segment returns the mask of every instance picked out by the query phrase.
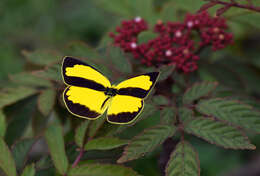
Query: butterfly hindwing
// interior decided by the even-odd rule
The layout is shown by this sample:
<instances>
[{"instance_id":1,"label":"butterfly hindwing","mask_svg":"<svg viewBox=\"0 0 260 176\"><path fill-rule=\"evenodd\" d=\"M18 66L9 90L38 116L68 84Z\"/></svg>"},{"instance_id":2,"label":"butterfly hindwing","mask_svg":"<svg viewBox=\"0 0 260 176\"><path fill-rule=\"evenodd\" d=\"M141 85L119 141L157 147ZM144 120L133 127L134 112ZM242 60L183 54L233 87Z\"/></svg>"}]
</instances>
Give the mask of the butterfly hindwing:
<instances>
[{"instance_id":1,"label":"butterfly hindwing","mask_svg":"<svg viewBox=\"0 0 260 176\"><path fill-rule=\"evenodd\" d=\"M131 96L123 95L115 95L112 99L108 108L107 113L107 118L108 122L116 124L126 124L130 123L135 120L142 110L144 105L143 100L143 99Z\"/></svg>"},{"instance_id":2,"label":"butterfly hindwing","mask_svg":"<svg viewBox=\"0 0 260 176\"><path fill-rule=\"evenodd\" d=\"M98 71L98 70L91 66L83 62L78 60L71 57L65 57L63 60L62 69L62 73L64 81L67 85L83 87L90 88L95 90L104 91L106 87L111 87L110 81Z\"/></svg>"},{"instance_id":3,"label":"butterfly hindwing","mask_svg":"<svg viewBox=\"0 0 260 176\"><path fill-rule=\"evenodd\" d=\"M147 96L154 85L159 75L159 72L152 72L148 73L131 78L124 81L115 86L115 87L118 91L118 94L121 95L127 95L136 97L144 99Z\"/></svg>"},{"instance_id":4,"label":"butterfly hindwing","mask_svg":"<svg viewBox=\"0 0 260 176\"><path fill-rule=\"evenodd\" d=\"M107 101L108 96L105 95L104 92L98 91L91 89L83 87L70 86L64 91L63 98L64 96L64 101L68 110L73 114L79 117L85 118L93 120L97 118L104 113L107 107L107 103L103 103Z\"/></svg>"}]
</instances>

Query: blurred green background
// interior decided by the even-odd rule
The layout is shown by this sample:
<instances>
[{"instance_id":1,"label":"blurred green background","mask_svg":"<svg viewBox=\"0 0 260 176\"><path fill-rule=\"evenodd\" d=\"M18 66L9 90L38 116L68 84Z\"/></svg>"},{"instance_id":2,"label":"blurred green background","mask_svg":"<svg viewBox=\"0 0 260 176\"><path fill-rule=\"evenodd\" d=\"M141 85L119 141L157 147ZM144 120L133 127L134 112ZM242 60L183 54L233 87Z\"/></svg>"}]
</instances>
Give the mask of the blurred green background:
<instances>
[{"instance_id":1,"label":"blurred green background","mask_svg":"<svg viewBox=\"0 0 260 176\"><path fill-rule=\"evenodd\" d=\"M36 49L46 49L59 51L62 56L62 51L70 42L77 41L82 41L94 47L104 46L108 37L107 32L114 28L123 19L129 19L135 16L143 16L152 23L159 19L175 21L182 18L186 11L191 12L195 12L204 2L200 0L164 0L160 1L134 0L132 4L126 5L119 0L78 0L76 1L70 0L0 0L0 37L1 41L0 48L0 78L1 88L5 85L8 75L21 72L32 69L30 65L26 64L26 60L21 51L33 51ZM259 45L260 39L260 15L239 9L235 9L225 14L228 19L228 24L231 26L230 31L234 33L235 44L231 47L213 54L206 54L213 61L221 62L222 65L228 64L228 59L234 58L246 64L250 65L249 69L253 69L253 73L258 73L250 76L251 70L247 72L242 69L236 71L249 82L248 83L252 95L259 98L260 94L255 90L259 90L260 81L259 77L260 61ZM252 171L257 170L254 166L260 165L260 137L251 135L252 143L257 146L257 150L253 151L242 151L226 150L207 143L196 138L190 138L190 141L199 153L200 163L202 176L226 176L231 175L231 172L239 172L244 169L248 169ZM142 159L135 161L129 163L141 174L152 176L160 175L158 160L159 155L162 151L160 148L155 154L146 156ZM236 80L232 76L220 69L216 71L216 77L220 77L230 76L235 85L237 86ZM206 79L212 79L206 74L207 70L201 70L199 74ZM139 126L133 129L133 134L137 132L135 130L144 128L140 122ZM255 176L260 175L259 169ZM147 6L152 2L153 7ZM226 84L232 84L232 82L227 81Z\"/></svg>"}]
</instances>

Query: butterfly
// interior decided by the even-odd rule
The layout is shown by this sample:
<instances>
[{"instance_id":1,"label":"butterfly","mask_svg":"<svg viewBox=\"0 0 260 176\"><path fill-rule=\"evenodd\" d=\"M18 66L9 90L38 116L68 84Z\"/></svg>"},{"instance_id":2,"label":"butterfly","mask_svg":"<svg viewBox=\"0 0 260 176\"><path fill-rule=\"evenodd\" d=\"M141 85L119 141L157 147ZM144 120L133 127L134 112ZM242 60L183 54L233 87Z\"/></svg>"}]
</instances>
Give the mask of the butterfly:
<instances>
[{"instance_id":1,"label":"butterfly","mask_svg":"<svg viewBox=\"0 0 260 176\"><path fill-rule=\"evenodd\" d=\"M67 86L63 94L63 99L69 112L78 117L94 120L98 118L106 112L108 122L115 124L127 124L133 122L141 112L144 106L144 100L154 86L160 72L152 72L140 75L123 81L116 85L111 85L110 81L95 68L75 58L66 56L63 60L62 67L62 74L64 82Z\"/></svg>"}]
</instances>

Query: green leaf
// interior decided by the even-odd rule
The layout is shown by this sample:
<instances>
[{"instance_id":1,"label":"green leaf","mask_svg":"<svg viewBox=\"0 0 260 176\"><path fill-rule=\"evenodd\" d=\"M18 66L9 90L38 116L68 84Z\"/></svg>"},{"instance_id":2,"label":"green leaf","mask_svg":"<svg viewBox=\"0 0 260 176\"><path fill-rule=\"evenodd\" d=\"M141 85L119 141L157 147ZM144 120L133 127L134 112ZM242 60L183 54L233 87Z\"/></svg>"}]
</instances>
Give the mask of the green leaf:
<instances>
[{"instance_id":1,"label":"green leaf","mask_svg":"<svg viewBox=\"0 0 260 176\"><path fill-rule=\"evenodd\" d=\"M53 51L45 50L36 50L32 52L26 51L24 50L22 53L26 58L28 61L34 64L39 65L48 65L56 62L61 61L62 57L61 55Z\"/></svg>"},{"instance_id":2,"label":"green leaf","mask_svg":"<svg viewBox=\"0 0 260 176\"><path fill-rule=\"evenodd\" d=\"M192 110L185 107L182 107L178 109L179 113L179 117L180 119L184 124L184 125L188 123L190 120L194 119L194 112Z\"/></svg>"},{"instance_id":3,"label":"green leaf","mask_svg":"<svg viewBox=\"0 0 260 176\"><path fill-rule=\"evenodd\" d=\"M158 106L163 105L168 105L169 104L169 100L168 97L167 97L160 95L156 95L152 97L152 101L154 105Z\"/></svg>"},{"instance_id":4,"label":"green leaf","mask_svg":"<svg viewBox=\"0 0 260 176\"><path fill-rule=\"evenodd\" d=\"M41 159L36 162L35 166L37 169L38 170L43 170L47 168L53 167L53 164L50 156L48 155L44 155Z\"/></svg>"},{"instance_id":5,"label":"green leaf","mask_svg":"<svg viewBox=\"0 0 260 176\"><path fill-rule=\"evenodd\" d=\"M200 166L197 152L196 152L188 142L184 141L180 141L177 145L174 151L172 152L169 160L166 167L166 176L199 176L200 174Z\"/></svg>"},{"instance_id":6,"label":"green leaf","mask_svg":"<svg viewBox=\"0 0 260 176\"><path fill-rule=\"evenodd\" d=\"M230 21L234 23L241 24L242 24L241 27L243 30L247 30L250 28L248 27L260 28L260 26L257 22L259 21L260 17L260 15L258 14L252 13L252 11L246 9L238 8L232 8L225 13L225 18L226 18Z\"/></svg>"},{"instance_id":7,"label":"green leaf","mask_svg":"<svg viewBox=\"0 0 260 176\"><path fill-rule=\"evenodd\" d=\"M35 168L34 164L33 164L26 166L26 167L23 172L21 176L34 176L35 174Z\"/></svg>"},{"instance_id":8,"label":"green leaf","mask_svg":"<svg viewBox=\"0 0 260 176\"><path fill-rule=\"evenodd\" d=\"M215 90L216 86L217 86L217 82L201 82L203 83L198 83L194 84L191 88L187 89L183 97L183 103L185 104L189 104L198 99L202 97L208 96L209 94L210 93Z\"/></svg>"},{"instance_id":9,"label":"green leaf","mask_svg":"<svg viewBox=\"0 0 260 176\"><path fill-rule=\"evenodd\" d=\"M49 115L49 114L53 108L55 103L56 97L56 91L53 89L48 89L41 91L41 92L38 98L38 106L39 110L42 114L46 116Z\"/></svg>"},{"instance_id":10,"label":"green leaf","mask_svg":"<svg viewBox=\"0 0 260 176\"><path fill-rule=\"evenodd\" d=\"M163 22L172 21L178 21L179 19L177 13L178 15L178 11L177 10L173 10L173 9L175 6L175 5L174 1L170 1L165 3L164 3L162 7L162 10L160 12L160 18Z\"/></svg>"},{"instance_id":11,"label":"green leaf","mask_svg":"<svg viewBox=\"0 0 260 176\"><path fill-rule=\"evenodd\" d=\"M167 65L165 66L160 67L160 74L158 80L158 81L162 81L166 79L171 76L174 70L175 70L175 66L173 65L168 65L170 66Z\"/></svg>"},{"instance_id":12,"label":"green leaf","mask_svg":"<svg viewBox=\"0 0 260 176\"><path fill-rule=\"evenodd\" d=\"M6 133L5 138L6 143L10 146L11 145L18 139L23 136L31 123L31 120L35 112L36 108L36 98L34 97L30 97L15 104L12 108L13 108L16 110L9 115L13 117L12 118L7 127Z\"/></svg>"},{"instance_id":13,"label":"green leaf","mask_svg":"<svg viewBox=\"0 0 260 176\"><path fill-rule=\"evenodd\" d=\"M128 1L116 0L111 1L103 0L97 0L93 1L95 3L99 6L105 10L114 14L117 14L118 15L127 17L131 15L131 14Z\"/></svg>"},{"instance_id":14,"label":"green leaf","mask_svg":"<svg viewBox=\"0 0 260 176\"><path fill-rule=\"evenodd\" d=\"M88 120L86 121L85 121L78 126L80 127L77 127L75 134L75 140L76 144L80 147L83 147L85 138L85 135L90 121Z\"/></svg>"},{"instance_id":15,"label":"green leaf","mask_svg":"<svg viewBox=\"0 0 260 176\"><path fill-rule=\"evenodd\" d=\"M0 137L4 137L5 136L6 128L6 119L5 114L4 114L2 109L0 109Z\"/></svg>"},{"instance_id":16,"label":"green leaf","mask_svg":"<svg viewBox=\"0 0 260 176\"><path fill-rule=\"evenodd\" d=\"M155 10L153 4L153 0L128 0L128 2L131 7L130 7L132 15L133 16L139 16L143 18L149 22L150 23L154 23L157 18Z\"/></svg>"},{"instance_id":17,"label":"green leaf","mask_svg":"<svg viewBox=\"0 0 260 176\"><path fill-rule=\"evenodd\" d=\"M201 138L202 138L210 143L226 148L237 149L255 149L255 146L251 144L250 143L247 137L240 131L236 128L232 126L230 126L222 122L216 121L213 119L209 118L197 117L197 118L189 122L189 124L185 127L185 131Z\"/></svg>"},{"instance_id":18,"label":"green leaf","mask_svg":"<svg viewBox=\"0 0 260 176\"><path fill-rule=\"evenodd\" d=\"M54 81L58 81L60 82L62 81L61 70L61 63L57 64L54 64L46 67L44 70L34 71L33 74L43 78L45 79L49 79Z\"/></svg>"},{"instance_id":19,"label":"green leaf","mask_svg":"<svg viewBox=\"0 0 260 176\"><path fill-rule=\"evenodd\" d=\"M66 51L67 53L67 55L76 57L85 58L88 60L93 61L100 59L101 57L97 51L93 48L82 42L71 42Z\"/></svg>"},{"instance_id":20,"label":"green leaf","mask_svg":"<svg viewBox=\"0 0 260 176\"><path fill-rule=\"evenodd\" d=\"M190 13L194 13L198 10L199 10L202 5L206 3L204 1L200 1L186 0L174 0L174 5L172 6L172 10L181 11L186 11Z\"/></svg>"},{"instance_id":21,"label":"green leaf","mask_svg":"<svg viewBox=\"0 0 260 176\"><path fill-rule=\"evenodd\" d=\"M131 73L132 71L131 63L128 60L125 53L118 47L108 47L107 50L108 55L103 57L106 57L110 64L117 70L123 73Z\"/></svg>"},{"instance_id":22,"label":"green leaf","mask_svg":"<svg viewBox=\"0 0 260 176\"><path fill-rule=\"evenodd\" d=\"M175 108L174 108L167 107L165 108L161 111L161 124L165 124L172 125L176 119L175 120L176 116L176 112Z\"/></svg>"},{"instance_id":23,"label":"green leaf","mask_svg":"<svg viewBox=\"0 0 260 176\"><path fill-rule=\"evenodd\" d=\"M55 167L58 171L59 173L63 175L65 174L67 170L69 165L67 157L65 151L64 141L62 132L62 128L59 124L55 123L48 127L47 131L45 133L45 138L47 142L50 153Z\"/></svg>"},{"instance_id":24,"label":"green leaf","mask_svg":"<svg viewBox=\"0 0 260 176\"><path fill-rule=\"evenodd\" d=\"M104 164L88 164L84 166L80 166L73 168L71 168L68 173L68 176L140 176L139 174L134 171L130 168L125 167L120 165Z\"/></svg>"},{"instance_id":25,"label":"green leaf","mask_svg":"<svg viewBox=\"0 0 260 176\"><path fill-rule=\"evenodd\" d=\"M15 161L17 170L21 170L24 166L25 163L27 159L28 154L30 151L35 141L34 139L25 139L20 141L15 144L12 150L13 157Z\"/></svg>"},{"instance_id":26,"label":"green leaf","mask_svg":"<svg viewBox=\"0 0 260 176\"><path fill-rule=\"evenodd\" d=\"M196 107L197 110L203 114L205 114L230 123L234 125L242 127L246 129L254 131L258 133L260 133L260 113L254 110L251 106L243 104L240 102L232 100L228 100L217 98L213 99L205 100L199 102Z\"/></svg>"},{"instance_id":27,"label":"green leaf","mask_svg":"<svg viewBox=\"0 0 260 176\"><path fill-rule=\"evenodd\" d=\"M137 40L139 45L140 44L147 43L149 41L156 38L158 35L155 33L150 31L147 31L143 32L139 34Z\"/></svg>"},{"instance_id":28,"label":"green leaf","mask_svg":"<svg viewBox=\"0 0 260 176\"><path fill-rule=\"evenodd\" d=\"M16 176L16 169L14 161L10 152L7 146L2 138L0 137L0 167L5 173L8 176Z\"/></svg>"},{"instance_id":29,"label":"green leaf","mask_svg":"<svg viewBox=\"0 0 260 176\"><path fill-rule=\"evenodd\" d=\"M97 133L98 131L102 126L106 120L106 119L105 115L103 115L96 120L95 121L91 121L91 122L89 126L88 134L89 138L93 138Z\"/></svg>"},{"instance_id":30,"label":"green leaf","mask_svg":"<svg viewBox=\"0 0 260 176\"><path fill-rule=\"evenodd\" d=\"M52 85L50 81L39 77L32 74L33 73L29 73L23 72L25 73L19 73L14 75L10 75L10 79L14 82L20 85L25 86L42 87L51 87Z\"/></svg>"},{"instance_id":31,"label":"green leaf","mask_svg":"<svg viewBox=\"0 0 260 176\"><path fill-rule=\"evenodd\" d=\"M128 143L128 141L113 137L98 137L100 138L93 139L87 142L87 144L85 146L85 150L108 150L113 149L119 147Z\"/></svg>"},{"instance_id":32,"label":"green leaf","mask_svg":"<svg viewBox=\"0 0 260 176\"><path fill-rule=\"evenodd\" d=\"M133 138L129 144L124 149L124 151L122 155L117 161L118 163L122 163L128 161L133 160L145 155L146 153L150 152L163 142L165 140L169 137L173 135L177 129L173 126L163 125L159 125L154 127L146 129L143 133L140 134Z\"/></svg>"},{"instance_id":33,"label":"green leaf","mask_svg":"<svg viewBox=\"0 0 260 176\"><path fill-rule=\"evenodd\" d=\"M0 108L1 108L8 105L12 104L20 100L30 96L37 93L37 90L33 89L34 88L24 87L18 87L16 88L10 88L2 89L0 92Z\"/></svg>"}]
</instances>

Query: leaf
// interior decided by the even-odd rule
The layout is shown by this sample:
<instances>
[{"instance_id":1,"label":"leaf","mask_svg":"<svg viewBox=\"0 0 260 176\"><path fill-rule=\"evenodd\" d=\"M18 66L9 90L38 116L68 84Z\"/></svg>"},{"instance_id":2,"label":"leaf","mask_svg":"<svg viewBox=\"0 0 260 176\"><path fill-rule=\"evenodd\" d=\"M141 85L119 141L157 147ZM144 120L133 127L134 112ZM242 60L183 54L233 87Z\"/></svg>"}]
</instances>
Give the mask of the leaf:
<instances>
[{"instance_id":1,"label":"leaf","mask_svg":"<svg viewBox=\"0 0 260 176\"><path fill-rule=\"evenodd\" d=\"M21 176L34 176L35 174L35 168L34 164L33 164L26 166L26 167L23 172Z\"/></svg>"},{"instance_id":2,"label":"leaf","mask_svg":"<svg viewBox=\"0 0 260 176\"><path fill-rule=\"evenodd\" d=\"M240 131L236 128L232 126L230 126L222 122L216 121L214 119L199 117L197 117L197 118L189 122L185 128L185 131L201 138L202 138L210 143L226 148L237 149L255 149L255 146L251 144L250 143L247 137Z\"/></svg>"},{"instance_id":3,"label":"leaf","mask_svg":"<svg viewBox=\"0 0 260 176\"><path fill-rule=\"evenodd\" d=\"M0 109L0 137L4 137L5 135L6 129L6 124L7 126L6 122L6 119L5 114L4 114L2 109Z\"/></svg>"},{"instance_id":4,"label":"leaf","mask_svg":"<svg viewBox=\"0 0 260 176\"><path fill-rule=\"evenodd\" d=\"M194 13L204 4L206 3L204 1L200 1L186 0L174 0L174 6L172 6L173 10L186 11L190 13Z\"/></svg>"},{"instance_id":5,"label":"leaf","mask_svg":"<svg viewBox=\"0 0 260 176\"><path fill-rule=\"evenodd\" d=\"M139 174L134 171L130 168L125 167L120 165L104 164L88 164L84 166L80 166L73 168L71 168L68 173L68 176L140 176Z\"/></svg>"},{"instance_id":6,"label":"leaf","mask_svg":"<svg viewBox=\"0 0 260 176\"><path fill-rule=\"evenodd\" d=\"M58 81L60 82L62 81L61 70L61 64L59 63L60 64L55 64L48 66L43 70L35 71L32 73L34 74L45 79L49 79L54 81Z\"/></svg>"},{"instance_id":7,"label":"leaf","mask_svg":"<svg viewBox=\"0 0 260 176\"><path fill-rule=\"evenodd\" d=\"M172 125L176 119L175 120L176 116L176 112L175 108L165 107L167 108L164 108L161 112L161 124L163 124Z\"/></svg>"},{"instance_id":8,"label":"leaf","mask_svg":"<svg viewBox=\"0 0 260 176\"><path fill-rule=\"evenodd\" d=\"M90 120L89 122L88 120L86 121L85 121L78 126L80 127L77 127L75 134L75 140L76 144L80 147L83 147L84 143L85 136L87 129L89 125Z\"/></svg>"},{"instance_id":9,"label":"leaf","mask_svg":"<svg viewBox=\"0 0 260 176\"><path fill-rule=\"evenodd\" d=\"M203 114L209 115L226 122L228 122L234 125L242 127L246 129L254 131L258 133L260 133L260 113L254 110L251 106L232 100L227 100L219 98L215 98L213 99L205 100L201 101L196 105L196 109Z\"/></svg>"},{"instance_id":10,"label":"leaf","mask_svg":"<svg viewBox=\"0 0 260 176\"><path fill-rule=\"evenodd\" d=\"M0 167L5 173L8 176L16 176L16 169L14 161L10 152L7 146L2 138L0 137Z\"/></svg>"},{"instance_id":11,"label":"leaf","mask_svg":"<svg viewBox=\"0 0 260 176\"><path fill-rule=\"evenodd\" d=\"M14 108L13 114L8 115L13 117L12 118L8 125L6 132L7 136L6 134L5 139L6 142L9 146L13 144L16 140L23 136L26 131L28 128L31 122L31 120L33 116L36 109L36 101L35 97L30 97L15 104L12 108Z\"/></svg>"},{"instance_id":12,"label":"leaf","mask_svg":"<svg viewBox=\"0 0 260 176\"><path fill-rule=\"evenodd\" d=\"M88 134L89 138L93 138L97 133L98 131L104 123L106 120L105 115L102 115L102 116L97 119L98 120L92 121L91 122L89 126L89 129Z\"/></svg>"},{"instance_id":13,"label":"leaf","mask_svg":"<svg viewBox=\"0 0 260 176\"><path fill-rule=\"evenodd\" d=\"M52 85L50 81L39 77L32 74L33 73L29 73L23 72L25 73L19 73L14 75L10 75L10 79L14 82L20 85L25 86L42 87L51 87Z\"/></svg>"},{"instance_id":14,"label":"leaf","mask_svg":"<svg viewBox=\"0 0 260 176\"><path fill-rule=\"evenodd\" d=\"M184 141L180 141L177 145L174 151L172 152L169 160L166 167L166 176L199 176L200 174L200 165L197 152L196 152L188 142Z\"/></svg>"},{"instance_id":15,"label":"leaf","mask_svg":"<svg viewBox=\"0 0 260 176\"><path fill-rule=\"evenodd\" d=\"M121 139L113 137L98 137L100 138L93 139L87 142L87 144L85 146L85 150L108 150L113 149L119 147L128 143L128 141L126 140Z\"/></svg>"},{"instance_id":16,"label":"leaf","mask_svg":"<svg viewBox=\"0 0 260 176\"><path fill-rule=\"evenodd\" d=\"M69 165L67 157L65 151L64 141L62 132L62 128L59 124L55 123L55 124L50 125L45 133L45 138L47 142L50 153L55 167L58 171L59 173L63 175L65 174L67 170Z\"/></svg>"},{"instance_id":17,"label":"leaf","mask_svg":"<svg viewBox=\"0 0 260 176\"><path fill-rule=\"evenodd\" d=\"M201 82L203 83L198 83L194 84L191 88L187 89L183 97L183 103L185 104L189 104L198 99L202 97L208 96L208 94L215 90L216 86L217 86L217 82Z\"/></svg>"},{"instance_id":18,"label":"leaf","mask_svg":"<svg viewBox=\"0 0 260 176\"><path fill-rule=\"evenodd\" d=\"M35 141L34 139L24 139L20 141L15 144L12 150L13 157L15 161L17 170L22 170L27 159L28 154L30 151Z\"/></svg>"},{"instance_id":19,"label":"leaf","mask_svg":"<svg viewBox=\"0 0 260 176\"><path fill-rule=\"evenodd\" d=\"M56 91L53 89L48 89L41 91L41 92L38 98L38 107L41 113L46 116L49 115L49 114L53 108L55 103L56 97Z\"/></svg>"},{"instance_id":20,"label":"leaf","mask_svg":"<svg viewBox=\"0 0 260 176\"><path fill-rule=\"evenodd\" d=\"M111 13L120 15L121 16L129 17L131 14L129 6L128 1L116 0L111 1L103 0L94 0L96 1L92 1L102 8L107 11Z\"/></svg>"},{"instance_id":21,"label":"leaf","mask_svg":"<svg viewBox=\"0 0 260 176\"><path fill-rule=\"evenodd\" d=\"M176 129L174 126L163 125L160 125L144 130L144 132L140 134L133 138L129 144L124 148L124 151L122 155L116 162L121 163L139 158L147 153L152 151L155 147L161 144L162 142L175 133Z\"/></svg>"},{"instance_id":22,"label":"leaf","mask_svg":"<svg viewBox=\"0 0 260 176\"><path fill-rule=\"evenodd\" d=\"M231 8L231 9L227 11L224 15L226 19L230 20L232 22L239 23L237 24L242 24L242 28L243 26L244 30L249 29L249 27L253 27L259 29L260 27L260 26L257 22L260 18L259 14L252 13L252 11L246 9L236 8Z\"/></svg>"},{"instance_id":23,"label":"leaf","mask_svg":"<svg viewBox=\"0 0 260 176\"><path fill-rule=\"evenodd\" d=\"M157 20L157 18L153 4L153 0L128 0L128 2L130 6L132 16L139 16L143 18L149 22L150 23L154 23L155 20Z\"/></svg>"},{"instance_id":24,"label":"leaf","mask_svg":"<svg viewBox=\"0 0 260 176\"><path fill-rule=\"evenodd\" d=\"M36 50L32 52L27 51L23 50L22 53L27 59L30 62L37 65L43 65L43 66L51 64L56 62L61 61L62 57L61 55L53 51L45 50Z\"/></svg>"},{"instance_id":25,"label":"leaf","mask_svg":"<svg viewBox=\"0 0 260 176\"><path fill-rule=\"evenodd\" d=\"M182 107L178 109L179 111L179 115L180 119L184 124L185 126L190 120L194 119L194 112L192 110L185 107Z\"/></svg>"},{"instance_id":26,"label":"leaf","mask_svg":"<svg viewBox=\"0 0 260 176\"><path fill-rule=\"evenodd\" d=\"M52 161L50 156L49 155L45 155L43 156L42 157L42 158L36 162L35 166L37 169L38 170L43 170L48 168L53 167Z\"/></svg>"},{"instance_id":27,"label":"leaf","mask_svg":"<svg viewBox=\"0 0 260 176\"><path fill-rule=\"evenodd\" d=\"M82 42L73 42L71 43L70 43L68 47L66 53L67 51L67 55L72 56L83 58L87 58L87 60L95 61L96 60L101 58L101 57L97 51L93 48Z\"/></svg>"},{"instance_id":28,"label":"leaf","mask_svg":"<svg viewBox=\"0 0 260 176\"><path fill-rule=\"evenodd\" d=\"M166 79L171 76L174 70L175 70L175 66L173 65L168 65L170 66L167 65L165 66L161 66L160 69L160 74L158 80L158 81L162 81Z\"/></svg>"},{"instance_id":29,"label":"leaf","mask_svg":"<svg viewBox=\"0 0 260 176\"><path fill-rule=\"evenodd\" d=\"M119 47L114 47L108 47L107 50L108 56L103 56L106 57L110 64L112 64L114 68L118 70L123 73L131 73L132 71L131 63L127 60L127 58L125 54Z\"/></svg>"},{"instance_id":30,"label":"leaf","mask_svg":"<svg viewBox=\"0 0 260 176\"><path fill-rule=\"evenodd\" d=\"M148 43L148 41L149 41L156 38L158 35L155 33L150 31L146 31L144 32L143 32L139 34L137 39L138 43L139 44Z\"/></svg>"},{"instance_id":31,"label":"leaf","mask_svg":"<svg viewBox=\"0 0 260 176\"><path fill-rule=\"evenodd\" d=\"M174 1L167 1L169 2L165 2L162 6L162 10L160 12L160 20L163 22L172 21L176 21L178 20L177 11L172 9L174 8L172 7L175 7L175 5Z\"/></svg>"},{"instance_id":32,"label":"leaf","mask_svg":"<svg viewBox=\"0 0 260 176\"><path fill-rule=\"evenodd\" d=\"M152 101L154 105L158 106L163 105L168 105L169 104L169 100L168 97L167 97L160 95L156 95L152 97L152 100L154 101Z\"/></svg>"},{"instance_id":33,"label":"leaf","mask_svg":"<svg viewBox=\"0 0 260 176\"><path fill-rule=\"evenodd\" d=\"M0 108L1 108L14 103L20 100L35 94L37 93L37 90L32 88L26 87L17 87L15 88L10 88L2 89L0 92Z\"/></svg>"}]
</instances>

